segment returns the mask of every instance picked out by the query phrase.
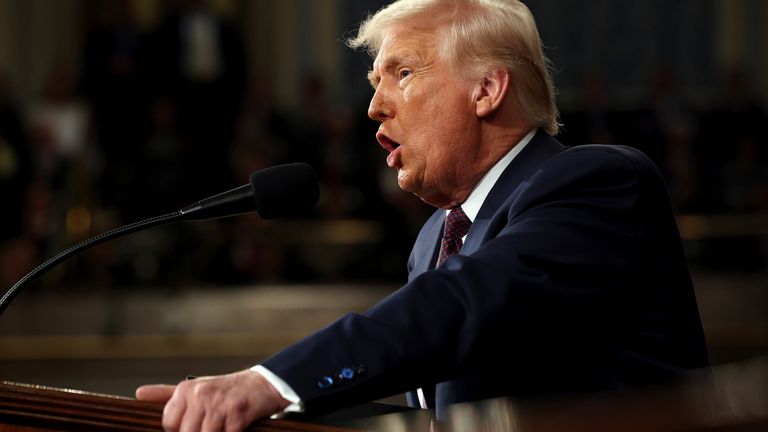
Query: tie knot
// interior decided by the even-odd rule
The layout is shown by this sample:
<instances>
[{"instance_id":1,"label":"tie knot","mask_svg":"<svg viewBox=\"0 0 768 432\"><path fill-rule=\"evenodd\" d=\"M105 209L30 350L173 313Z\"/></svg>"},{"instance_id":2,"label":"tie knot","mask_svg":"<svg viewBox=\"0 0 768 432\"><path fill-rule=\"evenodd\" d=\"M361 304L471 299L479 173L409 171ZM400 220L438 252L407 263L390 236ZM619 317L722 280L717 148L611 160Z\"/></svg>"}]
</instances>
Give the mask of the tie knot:
<instances>
[{"instance_id":1,"label":"tie knot","mask_svg":"<svg viewBox=\"0 0 768 432\"><path fill-rule=\"evenodd\" d=\"M461 239L467 234L471 225L471 221L464 212L461 207L456 207L450 211L446 218L444 236L447 239Z\"/></svg>"}]
</instances>

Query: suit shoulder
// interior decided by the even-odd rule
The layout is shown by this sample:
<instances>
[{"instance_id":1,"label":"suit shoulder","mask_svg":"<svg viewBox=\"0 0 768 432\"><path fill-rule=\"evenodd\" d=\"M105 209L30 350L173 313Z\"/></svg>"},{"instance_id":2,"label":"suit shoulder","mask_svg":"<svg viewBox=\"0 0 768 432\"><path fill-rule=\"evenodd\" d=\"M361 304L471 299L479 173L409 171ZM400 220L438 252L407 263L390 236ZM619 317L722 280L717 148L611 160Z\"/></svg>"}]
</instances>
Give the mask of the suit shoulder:
<instances>
[{"instance_id":1,"label":"suit shoulder","mask_svg":"<svg viewBox=\"0 0 768 432\"><path fill-rule=\"evenodd\" d=\"M588 171L588 172L612 170L629 172L633 172L643 178L651 177L659 179L664 178L655 163L642 152L636 148L620 145L594 144L588 144L567 148L549 160L547 164L554 169L566 169L571 172Z\"/></svg>"},{"instance_id":2,"label":"suit shoulder","mask_svg":"<svg viewBox=\"0 0 768 432\"><path fill-rule=\"evenodd\" d=\"M551 159L551 161L558 159L582 159L591 160L597 162L608 162L621 163L623 162L644 168L651 167L655 168L655 164L641 151L633 147L621 145L597 144L586 144L567 148Z\"/></svg>"},{"instance_id":3,"label":"suit shoulder","mask_svg":"<svg viewBox=\"0 0 768 432\"><path fill-rule=\"evenodd\" d=\"M549 159L539 167L537 171L505 200L510 209L525 209L549 200L562 198L577 199L588 197L596 198L594 202L605 202L609 198L621 195L623 199L648 195L668 196L666 182L651 160L638 150L630 147L613 145L583 145L565 149Z\"/></svg>"}]
</instances>

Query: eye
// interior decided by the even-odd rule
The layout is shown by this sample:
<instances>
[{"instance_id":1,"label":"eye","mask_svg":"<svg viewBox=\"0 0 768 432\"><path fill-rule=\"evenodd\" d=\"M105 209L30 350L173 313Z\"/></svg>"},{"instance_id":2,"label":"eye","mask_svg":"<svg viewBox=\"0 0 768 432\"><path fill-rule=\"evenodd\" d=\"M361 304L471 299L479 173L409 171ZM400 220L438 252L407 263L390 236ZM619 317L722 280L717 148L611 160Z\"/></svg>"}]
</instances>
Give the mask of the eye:
<instances>
[{"instance_id":1,"label":"eye","mask_svg":"<svg viewBox=\"0 0 768 432\"><path fill-rule=\"evenodd\" d=\"M398 76L399 80L401 81L407 78L412 75L413 72L411 70L404 68L400 70Z\"/></svg>"}]
</instances>

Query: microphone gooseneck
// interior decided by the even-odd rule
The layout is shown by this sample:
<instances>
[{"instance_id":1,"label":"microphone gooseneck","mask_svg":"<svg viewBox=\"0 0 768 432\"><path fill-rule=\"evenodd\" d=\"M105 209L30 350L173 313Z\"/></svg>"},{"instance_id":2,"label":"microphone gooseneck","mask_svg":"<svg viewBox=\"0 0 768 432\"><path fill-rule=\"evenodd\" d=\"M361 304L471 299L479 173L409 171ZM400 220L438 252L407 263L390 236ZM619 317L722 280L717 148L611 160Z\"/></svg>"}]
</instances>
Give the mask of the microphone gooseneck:
<instances>
[{"instance_id":1,"label":"microphone gooseneck","mask_svg":"<svg viewBox=\"0 0 768 432\"><path fill-rule=\"evenodd\" d=\"M7 306L18 294L25 287L51 268L63 261L74 255L106 241L132 233L141 230L153 227L172 223L182 219L179 211L147 219L124 226L116 228L76 244L52 257L31 271L14 284L4 295L0 301L0 316L7 307Z\"/></svg>"},{"instance_id":2,"label":"microphone gooseneck","mask_svg":"<svg viewBox=\"0 0 768 432\"><path fill-rule=\"evenodd\" d=\"M308 164L289 164L270 167L253 173L248 184L208 198L175 212L147 219L110 230L72 246L49 259L31 271L10 288L0 300L0 316L21 290L51 268L74 255L106 241L138 231L175 222L219 218L256 211L263 220L296 215L311 208L317 203L319 196L319 187L315 172Z\"/></svg>"}]
</instances>

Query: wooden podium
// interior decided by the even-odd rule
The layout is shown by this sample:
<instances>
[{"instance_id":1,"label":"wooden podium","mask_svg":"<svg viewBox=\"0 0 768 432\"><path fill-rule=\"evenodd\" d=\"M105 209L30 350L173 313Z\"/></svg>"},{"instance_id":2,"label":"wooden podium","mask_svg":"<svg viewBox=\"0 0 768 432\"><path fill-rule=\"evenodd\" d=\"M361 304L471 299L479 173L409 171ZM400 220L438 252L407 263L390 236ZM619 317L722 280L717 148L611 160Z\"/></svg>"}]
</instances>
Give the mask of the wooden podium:
<instances>
[{"instance_id":1,"label":"wooden podium","mask_svg":"<svg viewBox=\"0 0 768 432\"><path fill-rule=\"evenodd\" d=\"M141 401L117 396L0 381L0 431L7 432L72 431L161 431L162 404ZM264 420L251 426L248 431L275 432L307 431L314 432L349 432L353 429L335 427L288 420Z\"/></svg>"},{"instance_id":2,"label":"wooden podium","mask_svg":"<svg viewBox=\"0 0 768 432\"><path fill-rule=\"evenodd\" d=\"M434 422L429 410L401 410L381 404L364 404L336 412L309 422L290 420L264 420L251 425L249 431L279 432L307 431L311 432L392 431L468 431L567 432L766 432L768 426L768 357L760 357L746 362L719 366L700 371L678 385L636 392L547 402L522 404L510 399L500 398L453 405L446 408L440 421ZM81 431L161 431L162 404L137 401L129 398L0 381L0 432Z\"/></svg>"}]
</instances>

